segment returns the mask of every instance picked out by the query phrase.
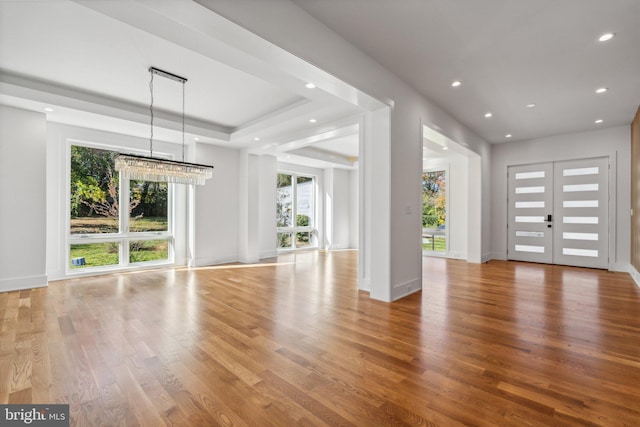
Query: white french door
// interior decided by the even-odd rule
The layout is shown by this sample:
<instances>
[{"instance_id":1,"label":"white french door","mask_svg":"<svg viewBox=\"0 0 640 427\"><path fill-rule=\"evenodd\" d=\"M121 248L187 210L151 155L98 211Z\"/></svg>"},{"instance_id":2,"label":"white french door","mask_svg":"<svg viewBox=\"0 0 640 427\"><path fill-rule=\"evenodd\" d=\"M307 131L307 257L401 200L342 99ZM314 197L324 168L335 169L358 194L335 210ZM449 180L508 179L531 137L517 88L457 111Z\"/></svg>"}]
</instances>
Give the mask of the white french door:
<instances>
[{"instance_id":1,"label":"white french door","mask_svg":"<svg viewBox=\"0 0 640 427\"><path fill-rule=\"evenodd\" d=\"M608 188L609 158L596 158L517 166L509 166L508 171L508 259L513 260L569 265L608 269Z\"/></svg>"}]
</instances>

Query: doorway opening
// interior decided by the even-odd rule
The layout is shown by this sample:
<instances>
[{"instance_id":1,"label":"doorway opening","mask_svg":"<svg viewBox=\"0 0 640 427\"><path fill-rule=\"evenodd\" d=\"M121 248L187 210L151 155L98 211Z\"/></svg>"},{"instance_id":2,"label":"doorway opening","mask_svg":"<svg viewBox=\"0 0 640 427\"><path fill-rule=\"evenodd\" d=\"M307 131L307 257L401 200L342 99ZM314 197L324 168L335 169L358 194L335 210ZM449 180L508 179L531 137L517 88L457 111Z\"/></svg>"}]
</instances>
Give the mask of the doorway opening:
<instances>
[{"instance_id":1,"label":"doorway opening","mask_svg":"<svg viewBox=\"0 0 640 427\"><path fill-rule=\"evenodd\" d=\"M481 263L481 160L479 155L428 126L423 126L422 221L422 245L423 255L461 259L476 263Z\"/></svg>"}]
</instances>

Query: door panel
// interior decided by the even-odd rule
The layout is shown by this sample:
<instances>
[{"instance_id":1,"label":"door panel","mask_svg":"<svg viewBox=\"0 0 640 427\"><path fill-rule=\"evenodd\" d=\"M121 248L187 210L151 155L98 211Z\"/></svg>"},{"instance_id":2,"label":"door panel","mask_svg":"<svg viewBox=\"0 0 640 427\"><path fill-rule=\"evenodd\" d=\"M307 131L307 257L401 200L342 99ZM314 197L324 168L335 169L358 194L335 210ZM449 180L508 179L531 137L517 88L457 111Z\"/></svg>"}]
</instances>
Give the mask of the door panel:
<instances>
[{"instance_id":1,"label":"door panel","mask_svg":"<svg viewBox=\"0 0 640 427\"><path fill-rule=\"evenodd\" d=\"M554 252L553 263L596 268L608 268L608 179L609 167L608 158L598 158L558 162L554 163L554 207L555 215Z\"/></svg>"},{"instance_id":2,"label":"door panel","mask_svg":"<svg viewBox=\"0 0 640 427\"><path fill-rule=\"evenodd\" d=\"M608 158L598 158L508 167L508 259L535 262L560 264L596 268L608 268L608 191L608 181L609 167Z\"/></svg>"},{"instance_id":3,"label":"door panel","mask_svg":"<svg viewBox=\"0 0 640 427\"><path fill-rule=\"evenodd\" d=\"M508 168L509 205L508 242L508 258L514 260L547 263L551 263L553 259L552 248L552 229L548 228L547 215L552 214L552 198L553 169L551 164L535 164L537 165L514 166Z\"/></svg>"}]
</instances>

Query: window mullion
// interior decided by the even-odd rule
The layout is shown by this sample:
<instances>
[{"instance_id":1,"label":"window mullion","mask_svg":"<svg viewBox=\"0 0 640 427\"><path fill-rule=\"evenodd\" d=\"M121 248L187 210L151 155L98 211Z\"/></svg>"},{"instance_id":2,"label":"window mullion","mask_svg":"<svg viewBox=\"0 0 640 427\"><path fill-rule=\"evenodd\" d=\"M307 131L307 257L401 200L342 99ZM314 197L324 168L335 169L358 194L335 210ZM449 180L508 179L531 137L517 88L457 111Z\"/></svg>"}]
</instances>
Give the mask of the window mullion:
<instances>
[{"instance_id":1,"label":"window mullion","mask_svg":"<svg viewBox=\"0 0 640 427\"><path fill-rule=\"evenodd\" d=\"M120 172L120 184L119 207L120 205L119 214L121 227L120 230L120 234L123 238L120 239L120 255L121 253L120 265L125 267L129 265L129 245L127 237L129 236L129 210L130 188L130 181L128 177L126 177L124 173Z\"/></svg>"},{"instance_id":2,"label":"window mullion","mask_svg":"<svg viewBox=\"0 0 640 427\"><path fill-rule=\"evenodd\" d=\"M291 238L292 242L292 250L297 248L296 240L297 232L297 177L296 173L291 175L292 187L292 226L293 230Z\"/></svg>"}]
</instances>

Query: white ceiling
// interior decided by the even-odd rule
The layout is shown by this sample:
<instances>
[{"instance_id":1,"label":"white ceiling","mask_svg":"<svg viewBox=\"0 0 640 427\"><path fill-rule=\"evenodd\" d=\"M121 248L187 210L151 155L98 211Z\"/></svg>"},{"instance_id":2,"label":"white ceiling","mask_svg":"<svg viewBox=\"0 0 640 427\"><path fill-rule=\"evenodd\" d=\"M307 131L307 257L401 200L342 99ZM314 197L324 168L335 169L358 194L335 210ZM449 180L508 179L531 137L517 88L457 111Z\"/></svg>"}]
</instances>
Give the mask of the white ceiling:
<instances>
[{"instance_id":1,"label":"white ceiling","mask_svg":"<svg viewBox=\"0 0 640 427\"><path fill-rule=\"evenodd\" d=\"M595 129L595 119L603 119L601 126L629 125L640 102L640 1L636 0L481 0L292 0L298 5L431 99L489 142L497 143ZM615 32L617 37L606 43L598 43L598 37L605 32ZM610 88L606 94L596 95L594 91L600 87ZM449 84L459 79L463 85L454 89ZM484 119L485 112L493 112L492 119ZM536 108L526 108L528 103L536 103ZM506 134L513 134L511 139L504 138Z\"/></svg>"},{"instance_id":2,"label":"white ceiling","mask_svg":"<svg viewBox=\"0 0 640 427\"><path fill-rule=\"evenodd\" d=\"M195 37L185 43L169 24L148 26L147 21L160 20L162 16L137 16L153 13L153 3L147 10L130 2L91 2L57 1L0 1L0 103L38 111L48 107L55 111L46 113L50 121L145 137L149 137L150 65L185 77L185 106L187 138L241 148L254 146L263 153L275 154L285 160L286 150L276 149L283 144L343 126L346 118L350 125L361 112L358 108L320 91L304 88L304 80L290 84L279 84L285 79L251 64L251 59L228 46L214 41L206 45ZM178 143L181 139L179 120L182 110L182 85L176 81L154 76L154 110L157 115L154 137ZM331 159L317 162L317 166L332 166ZM315 144L325 144L332 137L316 139ZM196 13L206 12L204 8L194 4ZM194 34L177 25L189 37ZM314 165L313 156L305 162ZM335 165L348 168L354 165ZM357 134L350 137L357 142ZM203 21L209 26L216 23Z\"/></svg>"},{"instance_id":3,"label":"white ceiling","mask_svg":"<svg viewBox=\"0 0 640 427\"><path fill-rule=\"evenodd\" d=\"M60 85L141 104L148 104L150 97L148 67L153 66L186 77L186 109L191 117L211 122L221 126L233 129L301 100L302 97L219 62L203 56L75 3L57 1L53 2L3 2L0 17L0 61L3 69L25 76L30 76ZM174 111L181 111L181 83L157 77L153 82L156 107Z\"/></svg>"},{"instance_id":4,"label":"white ceiling","mask_svg":"<svg viewBox=\"0 0 640 427\"><path fill-rule=\"evenodd\" d=\"M187 138L275 155L283 162L299 161L311 167L357 167L357 123L361 110L330 92L303 87L312 67L288 66L273 69L259 56L280 58L280 52L248 32L239 36L231 23L193 2L128 2L60 0L52 1L0 1L0 103L41 111L47 106L55 109L47 115L52 121L148 137L149 69L150 65L186 77ZM497 143L628 124L640 102L640 0L539 0L533 1L485 0L291 0L431 99L489 142ZM159 139L180 142L181 89L179 83L156 77L154 87ZM617 34L609 43L598 43L597 37L608 30ZM597 87L609 87L607 94L595 95ZM453 89L449 83L459 78L461 86ZM483 118L486 111L494 113L492 119ZM605 121L598 126L593 123L598 117ZM526 108L527 103L537 103L536 108Z\"/></svg>"}]
</instances>

